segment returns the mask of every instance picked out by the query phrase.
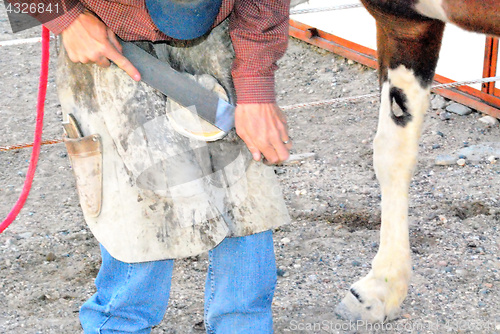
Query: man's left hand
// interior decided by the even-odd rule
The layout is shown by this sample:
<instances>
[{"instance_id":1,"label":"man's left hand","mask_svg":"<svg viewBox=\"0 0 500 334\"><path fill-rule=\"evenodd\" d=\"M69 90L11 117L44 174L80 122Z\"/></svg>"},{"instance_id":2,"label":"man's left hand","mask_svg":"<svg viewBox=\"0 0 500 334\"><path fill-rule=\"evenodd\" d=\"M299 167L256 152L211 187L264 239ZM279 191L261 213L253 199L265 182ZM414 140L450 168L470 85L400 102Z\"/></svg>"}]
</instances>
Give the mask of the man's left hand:
<instances>
[{"instance_id":1,"label":"man's left hand","mask_svg":"<svg viewBox=\"0 0 500 334\"><path fill-rule=\"evenodd\" d=\"M235 111L235 120L236 132L246 144L252 155L254 160L259 161L263 155L266 160L273 164L281 163L289 158L289 151L292 146L288 131L286 119L283 113L275 103L258 103L254 104L238 104Z\"/></svg>"}]
</instances>

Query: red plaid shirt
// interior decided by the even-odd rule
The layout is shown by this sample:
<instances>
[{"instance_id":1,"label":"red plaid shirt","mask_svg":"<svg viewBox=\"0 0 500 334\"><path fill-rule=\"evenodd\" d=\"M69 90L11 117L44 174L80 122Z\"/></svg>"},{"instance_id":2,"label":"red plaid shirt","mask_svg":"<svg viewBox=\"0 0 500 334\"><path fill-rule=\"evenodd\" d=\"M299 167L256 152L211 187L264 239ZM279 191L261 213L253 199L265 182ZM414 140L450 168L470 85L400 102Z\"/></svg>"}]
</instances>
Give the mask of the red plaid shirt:
<instances>
[{"instance_id":1,"label":"red plaid shirt","mask_svg":"<svg viewBox=\"0 0 500 334\"><path fill-rule=\"evenodd\" d=\"M236 55L232 70L233 78L239 103L264 103L275 102L274 73L277 68L276 62L280 59L286 50L288 38L289 0L223 0L222 6L214 24L217 25L230 15L230 33ZM125 40L141 40L158 41L170 39L156 27L148 13L144 0L62 0L63 4L71 9L61 16L45 24L54 34L59 34L75 20L86 8L98 15L105 24L120 37Z\"/></svg>"}]
</instances>

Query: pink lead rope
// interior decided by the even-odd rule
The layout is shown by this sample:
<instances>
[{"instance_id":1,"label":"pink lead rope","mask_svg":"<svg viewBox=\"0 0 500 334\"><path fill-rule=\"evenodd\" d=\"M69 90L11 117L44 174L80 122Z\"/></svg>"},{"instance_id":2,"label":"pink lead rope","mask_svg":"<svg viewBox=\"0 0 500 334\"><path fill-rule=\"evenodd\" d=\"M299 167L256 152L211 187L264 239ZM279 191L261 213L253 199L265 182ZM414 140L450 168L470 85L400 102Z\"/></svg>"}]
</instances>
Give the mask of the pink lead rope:
<instances>
[{"instance_id":1,"label":"pink lead rope","mask_svg":"<svg viewBox=\"0 0 500 334\"><path fill-rule=\"evenodd\" d=\"M33 148L29 166L24 185L20 196L11 211L0 226L0 233L2 233L15 219L24 205L29 194L34 176L39 156L41 144L45 100L47 88L49 60L49 47L50 31L44 26L42 26L42 50L41 67L39 85L37 104L37 111L36 124Z\"/></svg>"}]
</instances>

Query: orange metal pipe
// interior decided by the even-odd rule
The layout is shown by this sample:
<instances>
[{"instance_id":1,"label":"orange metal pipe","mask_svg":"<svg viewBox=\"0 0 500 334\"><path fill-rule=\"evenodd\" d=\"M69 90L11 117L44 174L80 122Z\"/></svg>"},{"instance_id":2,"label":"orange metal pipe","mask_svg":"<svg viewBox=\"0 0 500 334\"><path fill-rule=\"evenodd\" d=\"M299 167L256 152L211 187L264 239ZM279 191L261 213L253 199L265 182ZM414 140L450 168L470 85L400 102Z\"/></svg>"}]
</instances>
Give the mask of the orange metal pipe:
<instances>
[{"instance_id":1,"label":"orange metal pipe","mask_svg":"<svg viewBox=\"0 0 500 334\"><path fill-rule=\"evenodd\" d=\"M486 38L485 49L484 62L483 73L483 77L491 77L495 76L497 71L498 55L499 43L498 38L490 37L489 36ZM482 91L488 94L496 95L500 95L498 92L498 89L495 89L495 81L490 83L486 83L482 85Z\"/></svg>"},{"instance_id":2,"label":"orange metal pipe","mask_svg":"<svg viewBox=\"0 0 500 334\"><path fill-rule=\"evenodd\" d=\"M481 91L477 89L473 88L469 86L461 86L456 88L444 89L439 89L440 92L444 92L446 90L455 91L459 91L464 97L469 96L475 98L472 100L481 100L486 104L491 106L495 108L500 108L500 98L490 94ZM453 83L455 81L443 76L436 74L434 77L434 81L441 84ZM460 101L455 101L460 103L467 104Z\"/></svg>"},{"instance_id":3,"label":"orange metal pipe","mask_svg":"<svg viewBox=\"0 0 500 334\"><path fill-rule=\"evenodd\" d=\"M290 24L289 35L296 38L303 40L309 43L330 51L346 58L351 59L364 65L374 68L378 67L376 52L371 49L333 35L323 31L294 20L290 20Z\"/></svg>"}]
</instances>

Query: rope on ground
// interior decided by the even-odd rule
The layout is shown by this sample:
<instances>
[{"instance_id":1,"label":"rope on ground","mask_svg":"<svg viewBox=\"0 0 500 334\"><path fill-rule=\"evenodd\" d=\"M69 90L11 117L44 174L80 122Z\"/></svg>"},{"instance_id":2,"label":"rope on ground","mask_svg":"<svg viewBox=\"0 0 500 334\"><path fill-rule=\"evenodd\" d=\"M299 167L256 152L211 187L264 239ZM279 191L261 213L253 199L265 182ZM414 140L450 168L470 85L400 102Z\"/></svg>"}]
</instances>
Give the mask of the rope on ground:
<instances>
[{"instance_id":1,"label":"rope on ground","mask_svg":"<svg viewBox=\"0 0 500 334\"><path fill-rule=\"evenodd\" d=\"M284 111L308 107L314 107L344 103L355 102L366 99L380 96L380 93L372 93L349 97L343 97L325 100L310 102L289 105L279 107ZM472 80L454 82L450 83L434 85L430 89L439 89L450 88L467 85L500 81L500 75L495 77L491 77ZM22 144L6 146L0 146L0 152L15 150L32 147L34 143L25 143L27 144ZM40 144L45 145L57 144L62 142L62 139L45 140Z\"/></svg>"},{"instance_id":2,"label":"rope on ground","mask_svg":"<svg viewBox=\"0 0 500 334\"><path fill-rule=\"evenodd\" d=\"M32 147L33 145L33 143L27 143L23 144L8 146L0 146L0 152L5 151L17 150ZM52 140L45 140L41 142L41 145L48 145L61 143L64 141L61 139L56 139Z\"/></svg>"},{"instance_id":3,"label":"rope on ground","mask_svg":"<svg viewBox=\"0 0 500 334\"><path fill-rule=\"evenodd\" d=\"M352 102L380 96L380 93L370 93L372 94L367 94L350 97L343 97L332 99L313 102L302 103L279 107L284 111L307 107L313 107L343 103ZM492 82L496 81L500 81L500 75L495 77L491 77L473 80L461 81L443 84L440 84L432 86L431 89L441 89L474 84Z\"/></svg>"},{"instance_id":4,"label":"rope on ground","mask_svg":"<svg viewBox=\"0 0 500 334\"><path fill-rule=\"evenodd\" d=\"M462 81L436 85L431 87L431 89L436 89L451 88L459 86L469 85L482 83L486 83L500 81L500 76L496 76L494 77L490 77L472 80Z\"/></svg>"}]
</instances>

